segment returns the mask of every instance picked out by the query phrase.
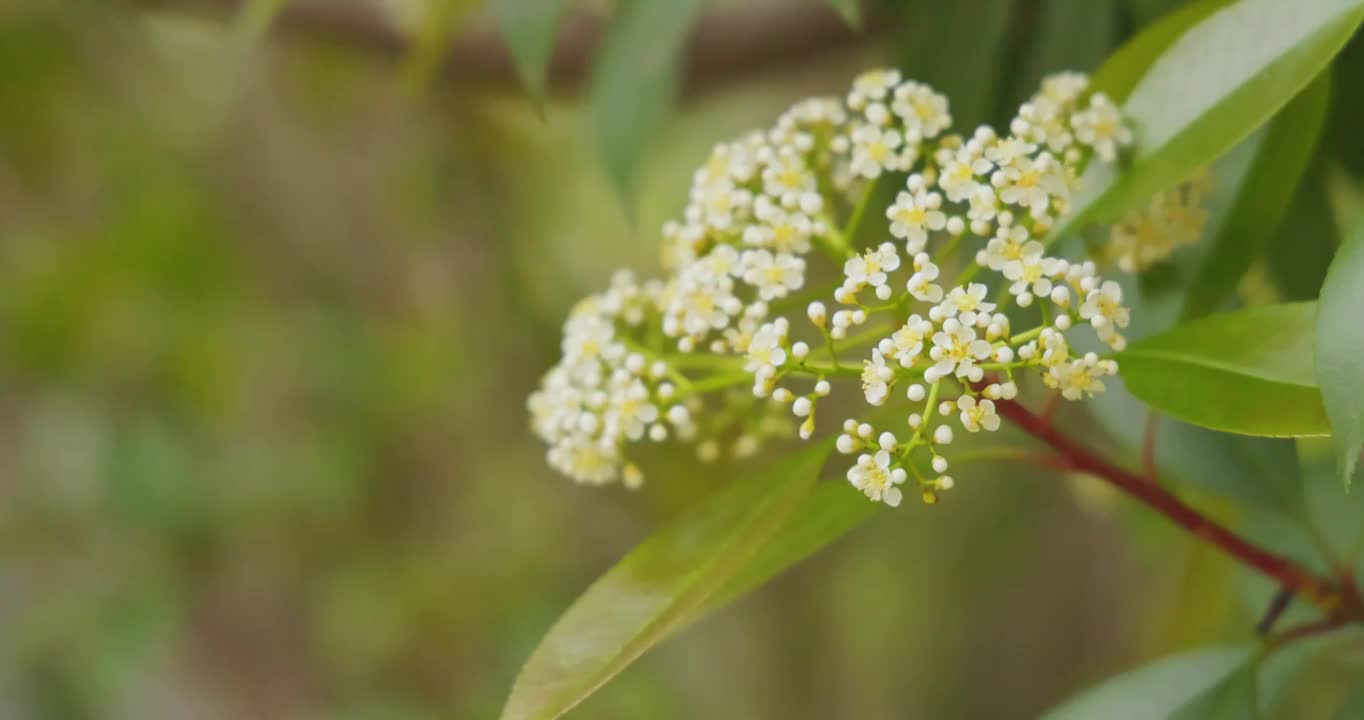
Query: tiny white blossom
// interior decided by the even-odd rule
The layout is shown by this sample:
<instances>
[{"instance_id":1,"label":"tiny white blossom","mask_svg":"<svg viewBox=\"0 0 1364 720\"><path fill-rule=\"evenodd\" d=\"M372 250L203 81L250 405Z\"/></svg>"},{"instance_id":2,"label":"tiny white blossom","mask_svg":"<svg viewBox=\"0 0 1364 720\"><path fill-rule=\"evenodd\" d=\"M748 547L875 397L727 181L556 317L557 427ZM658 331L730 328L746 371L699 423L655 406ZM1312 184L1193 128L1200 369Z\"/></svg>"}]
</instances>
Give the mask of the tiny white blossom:
<instances>
[{"instance_id":1,"label":"tiny white blossom","mask_svg":"<svg viewBox=\"0 0 1364 720\"><path fill-rule=\"evenodd\" d=\"M998 430L1001 422L996 410L994 402L988 399L976 400L973 396L964 395L957 400L957 406L960 411L960 419L964 429L970 432L977 432L983 429L992 432Z\"/></svg>"},{"instance_id":2,"label":"tiny white blossom","mask_svg":"<svg viewBox=\"0 0 1364 720\"><path fill-rule=\"evenodd\" d=\"M902 499L902 492L897 486L905 481L907 476L903 468L890 468L890 454L885 450L878 450L875 455L864 454L859 457L857 463L847 472L847 478L852 485L863 492L871 500L884 502L888 505L894 507L899 505Z\"/></svg>"},{"instance_id":3,"label":"tiny white blossom","mask_svg":"<svg viewBox=\"0 0 1364 720\"><path fill-rule=\"evenodd\" d=\"M744 270L743 277L745 282L757 288L759 298L767 302L782 297L791 291L797 290L803 285L805 272L805 262L802 258L786 253L779 253L775 255L765 250L745 251L743 263Z\"/></svg>"},{"instance_id":4,"label":"tiny white blossom","mask_svg":"<svg viewBox=\"0 0 1364 720\"><path fill-rule=\"evenodd\" d=\"M878 406L883 404L888 394L890 386L894 379L894 371L885 364L885 358L879 350L873 348L871 360L865 360L861 376L862 386L867 403Z\"/></svg>"},{"instance_id":5,"label":"tiny white blossom","mask_svg":"<svg viewBox=\"0 0 1364 720\"><path fill-rule=\"evenodd\" d=\"M887 218L891 220L890 231L892 235L906 241L906 251L912 255L922 250L927 242L927 231L935 231L943 229L947 222L947 217L939 208L941 204L941 195L922 191L915 193L901 191L898 195L896 201L886 212Z\"/></svg>"}]
</instances>

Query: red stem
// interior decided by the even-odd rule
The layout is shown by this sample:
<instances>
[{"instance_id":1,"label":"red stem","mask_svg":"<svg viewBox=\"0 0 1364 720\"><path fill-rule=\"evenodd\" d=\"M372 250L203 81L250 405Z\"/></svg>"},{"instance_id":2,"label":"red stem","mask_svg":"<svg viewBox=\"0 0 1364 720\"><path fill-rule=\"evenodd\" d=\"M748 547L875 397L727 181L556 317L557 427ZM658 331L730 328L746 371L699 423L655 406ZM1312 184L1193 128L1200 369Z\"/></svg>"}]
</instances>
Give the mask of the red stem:
<instances>
[{"instance_id":1,"label":"red stem","mask_svg":"<svg viewBox=\"0 0 1364 720\"><path fill-rule=\"evenodd\" d=\"M1269 552L1251 543L1188 506L1158 484L1106 461L1059 432L1047 419L1010 400L995 400L998 413L1055 450L1071 470L1082 471L1102 478L1199 537L1214 544L1233 557L1278 581L1280 585L1301 592L1332 614L1340 610L1341 594L1334 583L1319 577L1288 559Z\"/></svg>"}]
</instances>

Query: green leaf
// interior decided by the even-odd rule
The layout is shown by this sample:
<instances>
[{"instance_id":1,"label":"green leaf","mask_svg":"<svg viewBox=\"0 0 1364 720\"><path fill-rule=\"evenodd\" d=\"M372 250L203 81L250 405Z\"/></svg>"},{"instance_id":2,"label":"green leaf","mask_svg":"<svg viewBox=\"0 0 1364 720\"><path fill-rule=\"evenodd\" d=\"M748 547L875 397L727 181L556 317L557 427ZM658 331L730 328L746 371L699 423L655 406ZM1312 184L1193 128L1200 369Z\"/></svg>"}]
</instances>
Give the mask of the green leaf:
<instances>
[{"instance_id":1,"label":"green leaf","mask_svg":"<svg viewBox=\"0 0 1364 720\"><path fill-rule=\"evenodd\" d=\"M711 597L692 619L696 619L736 600L849 532L883 509L883 504L873 502L844 482L820 482L814 487L779 530L742 569L733 575L725 585Z\"/></svg>"},{"instance_id":2,"label":"green leaf","mask_svg":"<svg viewBox=\"0 0 1364 720\"><path fill-rule=\"evenodd\" d=\"M555 46L556 32L572 0L498 0L490 4L490 9L512 57L522 82L534 102L540 103L545 96L547 68Z\"/></svg>"},{"instance_id":3,"label":"green leaf","mask_svg":"<svg viewBox=\"0 0 1364 720\"><path fill-rule=\"evenodd\" d=\"M1318 163L1305 177L1266 255L1267 266L1284 301L1312 300L1317 298L1338 243L1339 231L1330 205L1322 169Z\"/></svg>"},{"instance_id":4,"label":"green leaf","mask_svg":"<svg viewBox=\"0 0 1364 720\"><path fill-rule=\"evenodd\" d=\"M1237 501L1241 505L1288 519L1295 527L1301 524L1304 503L1292 441L1231 435L1196 427L1156 412L1155 429L1155 459L1162 481L1174 487L1192 487ZM1152 282L1152 276L1120 274L1114 279L1122 285L1124 300L1132 311L1132 322L1124 333L1133 342L1169 329L1175 324L1199 268L1206 263L1208 243L1201 243L1177 253L1171 263L1161 268L1166 281ZM1087 404L1089 410L1118 445L1129 453L1133 461L1139 461L1151 409L1129 393L1119 377ZM1244 185L1267 134L1259 131L1210 166L1213 189L1207 205L1209 233L1217 234L1230 220L1238 188ZM1078 344L1078 350L1104 352L1097 340L1092 345Z\"/></svg>"},{"instance_id":5,"label":"green leaf","mask_svg":"<svg viewBox=\"0 0 1364 720\"><path fill-rule=\"evenodd\" d=\"M825 2L837 12L844 20L849 25L855 28L860 28L862 25L861 0L825 0Z\"/></svg>"},{"instance_id":6,"label":"green leaf","mask_svg":"<svg viewBox=\"0 0 1364 720\"><path fill-rule=\"evenodd\" d=\"M1121 718L1125 720L1165 720L1192 701L1197 701L1226 680L1235 676L1251 654L1244 648L1213 648L1178 654L1112 678L1084 692L1043 716L1044 720L1092 720L1096 718Z\"/></svg>"},{"instance_id":7,"label":"green leaf","mask_svg":"<svg viewBox=\"0 0 1364 720\"><path fill-rule=\"evenodd\" d=\"M1117 24L1117 0L1093 0L1077 4L1070 0L1044 0L1036 7L1037 18L1031 31L1020 71L1014 74L1010 106L1015 108L1038 89L1044 76L1061 71L1074 70L1089 70L1099 66L1116 42Z\"/></svg>"},{"instance_id":8,"label":"green leaf","mask_svg":"<svg viewBox=\"0 0 1364 720\"><path fill-rule=\"evenodd\" d=\"M1127 12L1133 24L1138 27L1145 27L1181 8L1186 8L1192 4L1184 0L1126 0Z\"/></svg>"},{"instance_id":9,"label":"green leaf","mask_svg":"<svg viewBox=\"0 0 1364 720\"><path fill-rule=\"evenodd\" d=\"M1337 451L1337 465L1343 482L1348 488L1357 465L1364 440L1364 327L1359 314L1364 304L1364 221L1360 221L1337 253L1322 287L1315 333L1315 366Z\"/></svg>"},{"instance_id":10,"label":"green leaf","mask_svg":"<svg viewBox=\"0 0 1364 720\"><path fill-rule=\"evenodd\" d=\"M1052 233L1055 238L1089 220L1110 218L1147 200L1155 192L1174 186L1242 140L1279 110L1325 68L1364 18L1364 0L1243 0L1211 14L1176 38L1144 73L1124 102L1123 110L1135 127L1136 142L1129 166L1120 173L1095 162L1084 175L1071 215Z\"/></svg>"},{"instance_id":11,"label":"green leaf","mask_svg":"<svg viewBox=\"0 0 1364 720\"><path fill-rule=\"evenodd\" d=\"M596 137L610 181L633 211L637 167L646 145L653 136L674 101L679 88L679 63L686 36L702 4L702 0L635 0L625 4L607 36L596 60L590 100Z\"/></svg>"},{"instance_id":12,"label":"green leaf","mask_svg":"<svg viewBox=\"0 0 1364 720\"><path fill-rule=\"evenodd\" d=\"M993 104L999 95L1005 44L999 40L1007 35L1010 0L955 0L951 2L922 2L904 3L905 9L896 26L905 29L899 39L900 53L897 64L916 80L930 85L950 98L952 115L956 126L970 128L992 120Z\"/></svg>"},{"instance_id":13,"label":"green leaf","mask_svg":"<svg viewBox=\"0 0 1364 720\"><path fill-rule=\"evenodd\" d=\"M743 568L762 557L761 552L808 497L831 447L831 440L810 446L762 474L719 493L639 546L604 576L594 583L554 625L519 674L502 715L503 719L555 718L573 708L654 645L696 614L717 592L733 591Z\"/></svg>"},{"instance_id":14,"label":"green leaf","mask_svg":"<svg viewBox=\"0 0 1364 720\"><path fill-rule=\"evenodd\" d=\"M1256 679L1258 663L1250 662L1244 664L1218 682L1182 706L1171 716L1171 720L1247 720L1260 717Z\"/></svg>"},{"instance_id":15,"label":"green leaf","mask_svg":"<svg viewBox=\"0 0 1364 720\"><path fill-rule=\"evenodd\" d=\"M1135 36L1110 56L1091 77L1092 90L1104 92L1117 103L1125 101L1157 59L1187 31L1213 13L1230 4L1234 0L1201 0L1200 2L1190 3L1167 15Z\"/></svg>"},{"instance_id":16,"label":"green leaf","mask_svg":"<svg viewBox=\"0 0 1364 720\"><path fill-rule=\"evenodd\" d=\"M1312 366L1311 330L1316 310L1314 302L1253 307L1201 319L1135 343L1117 356L1121 375L1132 394L1157 409L1192 424L1226 432L1275 437L1313 436L1330 433Z\"/></svg>"},{"instance_id":17,"label":"green leaf","mask_svg":"<svg viewBox=\"0 0 1364 720\"><path fill-rule=\"evenodd\" d=\"M1226 218L1211 241L1211 246L1189 288L1182 316L1189 319L1208 314L1235 291L1237 284L1256 258L1262 255L1285 215L1308 165L1322 129L1330 96L1330 76L1329 71L1321 75L1270 122Z\"/></svg>"}]
</instances>

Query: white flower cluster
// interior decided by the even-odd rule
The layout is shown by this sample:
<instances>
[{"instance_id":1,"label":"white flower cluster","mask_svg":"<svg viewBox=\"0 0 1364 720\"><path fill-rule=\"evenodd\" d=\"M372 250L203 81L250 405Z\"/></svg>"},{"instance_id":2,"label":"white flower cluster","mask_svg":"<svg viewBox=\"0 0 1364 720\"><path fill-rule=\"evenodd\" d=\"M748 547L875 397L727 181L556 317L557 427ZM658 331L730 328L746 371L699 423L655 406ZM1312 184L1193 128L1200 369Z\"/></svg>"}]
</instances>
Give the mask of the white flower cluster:
<instances>
[{"instance_id":1,"label":"white flower cluster","mask_svg":"<svg viewBox=\"0 0 1364 720\"><path fill-rule=\"evenodd\" d=\"M549 445L548 464L579 483L598 485L619 481L629 487L638 487L643 481L642 471L623 457L623 444L645 438L660 442L672 434L688 440L698 433L689 407L671 378L673 370L662 360L651 360L643 353L632 349L620 330L640 326L649 313L656 313L664 287L657 280L640 284L628 270L616 273L608 291L584 299L574 308L565 324L561 361L544 376L538 389L528 400L534 431Z\"/></svg>"},{"instance_id":2,"label":"white flower cluster","mask_svg":"<svg viewBox=\"0 0 1364 720\"><path fill-rule=\"evenodd\" d=\"M550 464L580 482L637 484L643 475L623 454L627 442L698 437L699 394L751 381L752 396L790 410L802 438L813 436L819 405L839 379L861 380L861 399L873 407L908 401L903 413L910 431L903 437L855 419L845 423L836 448L857 457L846 478L871 499L897 506L904 482L913 476L926 503L954 485L943 453L956 432L992 432L1001 426L997 405L1018 395L1018 373L1033 372L1063 397L1075 400L1103 390L1102 378L1118 371L1114 361L1072 351L1065 334L1084 323L1111 348L1121 350L1129 318L1118 284L1099 278L1094 264L1048 256L1040 238L1066 210L1082 163L1111 160L1132 138L1116 108L1076 73L1051 76L1011 122L1008 137L982 126L968 138L945 133L952 121L946 97L889 69L859 75L845 100L817 99L799 103L780 117L774 127L717 147L695 175L682 217L663 226L666 281L640 284L626 275L576 308L565 327L564 356L530 400L536 432L548 443ZM874 184L888 180L903 184L885 215L887 237L858 252L859 226ZM835 307L798 298L818 258L827 256L842 276L831 290ZM746 431L735 444L735 455L755 452L762 431ZM976 263L951 262L960 243L972 235L981 244L964 255ZM796 328L782 311L803 305L810 324ZM751 427L767 427L769 405L752 405ZM701 438L697 450L704 459L719 454L714 440ZM973 277L982 269L996 273L995 288ZM1027 330L1013 328L1029 312L1038 321ZM689 378L683 370L713 370L712 377Z\"/></svg>"},{"instance_id":3,"label":"white flower cluster","mask_svg":"<svg viewBox=\"0 0 1364 720\"><path fill-rule=\"evenodd\" d=\"M1133 210L1112 226L1105 252L1106 256L1122 270L1128 272L1141 272L1170 258L1178 248L1197 243L1203 233L1208 215L1203 207L1211 190L1211 176L1205 169L1174 189L1156 193L1145 208Z\"/></svg>"}]
</instances>

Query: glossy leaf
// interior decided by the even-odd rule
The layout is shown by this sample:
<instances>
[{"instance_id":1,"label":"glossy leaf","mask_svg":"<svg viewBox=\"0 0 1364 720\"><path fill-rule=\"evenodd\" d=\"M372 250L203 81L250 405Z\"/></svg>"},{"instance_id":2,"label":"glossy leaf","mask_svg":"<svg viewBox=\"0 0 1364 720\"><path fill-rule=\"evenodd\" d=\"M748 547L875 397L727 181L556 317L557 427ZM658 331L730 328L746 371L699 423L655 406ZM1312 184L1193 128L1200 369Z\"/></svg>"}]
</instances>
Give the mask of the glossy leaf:
<instances>
[{"instance_id":1,"label":"glossy leaf","mask_svg":"<svg viewBox=\"0 0 1364 720\"><path fill-rule=\"evenodd\" d=\"M506 719L555 718L572 708L696 613L718 592L730 588L746 565L754 561L808 496L831 447L831 440L810 446L762 474L719 493L640 545L605 575L593 584L555 624L520 672L502 716Z\"/></svg>"},{"instance_id":2,"label":"glossy leaf","mask_svg":"<svg viewBox=\"0 0 1364 720\"><path fill-rule=\"evenodd\" d=\"M1104 92L1116 102L1123 102L1142 79L1155 61L1186 32L1211 14L1229 5L1234 0L1202 0L1184 6L1164 16L1131 39L1109 57L1091 76L1091 87L1095 90Z\"/></svg>"},{"instance_id":3,"label":"glossy leaf","mask_svg":"<svg viewBox=\"0 0 1364 720\"><path fill-rule=\"evenodd\" d=\"M1268 124L1254 159L1239 188L1225 220L1210 241L1211 247L1190 284L1183 312L1185 320L1214 312L1223 301L1235 291L1237 284L1256 258L1262 255L1283 219L1307 168L1323 126L1330 95L1330 74L1324 72Z\"/></svg>"},{"instance_id":4,"label":"glossy leaf","mask_svg":"<svg viewBox=\"0 0 1364 720\"><path fill-rule=\"evenodd\" d=\"M1143 74L1122 105L1135 128L1136 142L1128 167L1118 174L1102 164L1092 164L1082 179L1072 213L1052 234L1057 237L1087 221L1108 219L1143 202L1154 193L1177 184L1246 137L1279 110L1323 70L1364 18L1364 0L1309 0L1287 3L1277 0L1243 0L1208 15L1175 39Z\"/></svg>"},{"instance_id":5,"label":"glossy leaf","mask_svg":"<svg viewBox=\"0 0 1364 720\"><path fill-rule=\"evenodd\" d=\"M1186 703L1171 715L1171 720L1249 720L1260 716L1258 704L1257 677L1258 665L1252 661L1243 664L1217 683Z\"/></svg>"},{"instance_id":6,"label":"glossy leaf","mask_svg":"<svg viewBox=\"0 0 1364 720\"><path fill-rule=\"evenodd\" d=\"M1364 306L1364 222L1359 222L1336 254L1321 290L1315 335L1315 368L1337 448L1337 463L1342 480L1348 486L1356 468L1364 441L1364 324L1359 313Z\"/></svg>"},{"instance_id":7,"label":"glossy leaf","mask_svg":"<svg viewBox=\"0 0 1364 720\"><path fill-rule=\"evenodd\" d=\"M885 508L883 504L873 502L844 482L832 481L818 483L767 544L762 546L755 556L706 602L697 614L698 618L730 603L764 584L779 574L843 536Z\"/></svg>"},{"instance_id":8,"label":"glossy leaf","mask_svg":"<svg viewBox=\"0 0 1364 720\"><path fill-rule=\"evenodd\" d=\"M595 62L591 94L592 124L609 179L633 212L637 169L646 145L654 136L671 106L679 89L679 63L686 36L703 3L699 0L635 0L623 5L604 42Z\"/></svg>"},{"instance_id":9,"label":"glossy leaf","mask_svg":"<svg viewBox=\"0 0 1364 720\"><path fill-rule=\"evenodd\" d=\"M1044 720L1091 720L1095 718L1121 718L1125 720L1165 720L1233 676L1245 663L1250 653L1244 648L1213 648L1178 654L1109 679L1072 699L1043 716Z\"/></svg>"},{"instance_id":10,"label":"glossy leaf","mask_svg":"<svg viewBox=\"0 0 1364 720\"><path fill-rule=\"evenodd\" d=\"M498 0L489 6L527 92L535 102L540 103L545 95L547 69L554 49L557 30L572 0Z\"/></svg>"},{"instance_id":11,"label":"glossy leaf","mask_svg":"<svg viewBox=\"0 0 1364 720\"><path fill-rule=\"evenodd\" d=\"M1287 216L1268 249L1266 258L1269 271L1284 301L1313 300L1317 298L1338 243L1339 232L1329 201L1322 167L1310 168L1287 212Z\"/></svg>"},{"instance_id":12,"label":"glossy leaf","mask_svg":"<svg viewBox=\"0 0 1364 720\"><path fill-rule=\"evenodd\" d=\"M1316 304L1297 303L1254 307L1204 318L1135 343L1117 357L1126 386L1134 395L1155 408L1192 424L1232 433L1277 437L1312 436L1330 433L1312 367L1312 334Z\"/></svg>"},{"instance_id":13,"label":"glossy leaf","mask_svg":"<svg viewBox=\"0 0 1364 720\"><path fill-rule=\"evenodd\" d=\"M1234 500L1246 508L1260 510L1300 526L1305 509L1292 441L1231 435L1196 427L1156 412L1155 427L1155 460L1163 482L1177 488L1190 487ZM1124 334L1133 342L1168 330L1177 322L1185 297L1201 266L1207 263L1208 242L1201 242L1176 254L1171 263L1163 267L1164 280L1152 283L1153 276L1119 274L1114 279L1123 286L1124 300L1132 311L1132 321ZM1141 453L1151 409L1132 395L1120 379L1106 381L1107 388L1086 405L1112 438L1137 461ZM1207 204L1207 233L1215 235L1229 222L1238 188L1245 184L1268 133L1257 132L1211 166L1212 192ZM1098 342L1086 347L1082 342L1076 349L1103 352Z\"/></svg>"}]
</instances>

